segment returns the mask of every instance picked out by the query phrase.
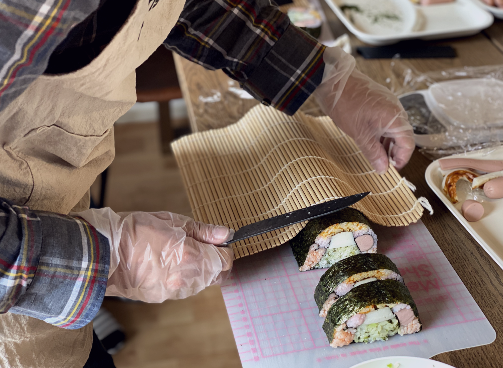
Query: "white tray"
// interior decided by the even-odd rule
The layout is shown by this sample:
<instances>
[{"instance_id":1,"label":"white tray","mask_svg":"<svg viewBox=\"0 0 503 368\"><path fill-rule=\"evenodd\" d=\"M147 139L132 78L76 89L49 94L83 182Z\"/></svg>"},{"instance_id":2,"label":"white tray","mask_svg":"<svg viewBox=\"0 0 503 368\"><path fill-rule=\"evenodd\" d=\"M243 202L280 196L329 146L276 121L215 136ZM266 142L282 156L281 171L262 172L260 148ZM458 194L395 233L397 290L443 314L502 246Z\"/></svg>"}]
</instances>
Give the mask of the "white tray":
<instances>
[{"instance_id":1,"label":"white tray","mask_svg":"<svg viewBox=\"0 0 503 368\"><path fill-rule=\"evenodd\" d=\"M391 357L381 358L375 359L361 363L350 368L384 368L388 367L388 364L394 364L399 368L455 368L451 366L434 360L414 357L400 356L395 357Z\"/></svg>"},{"instance_id":2,"label":"white tray","mask_svg":"<svg viewBox=\"0 0 503 368\"><path fill-rule=\"evenodd\" d=\"M443 192L442 187L442 175L441 175L438 161L434 161L428 166L425 176L427 182L430 187L459 221L501 268L503 268L503 199L495 200L483 203L485 211L484 217L479 222L468 222L461 214L460 210L462 203L461 199L457 204L452 204ZM475 151L464 154L454 155L449 157L461 157L478 158L499 160L503 160L503 145L489 154L490 150L485 150Z\"/></svg>"},{"instance_id":3,"label":"white tray","mask_svg":"<svg viewBox=\"0 0 503 368\"><path fill-rule=\"evenodd\" d=\"M496 18L503 19L503 8L500 8L486 5L483 1L477 0L473 0L475 3L485 10L493 14Z\"/></svg>"},{"instance_id":4,"label":"white tray","mask_svg":"<svg viewBox=\"0 0 503 368\"><path fill-rule=\"evenodd\" d=\"M415 6L418 11L418 17L422 18L423 24L419 31L412 31L391 35L376 35L363 32L355 27L353 23L348 19L340 9L339 6L343 4L351 4L351 0L325 0L328 5L348 29L352 33L363 42L374 45L383 45L392 44L402 40L413 39L421 39L426 40L457 37L473 35L490 26L494 20L492 14L484 10L473 2L479 0L457 0L451 3L426 6Z\"/></svg>"}]
</instances>

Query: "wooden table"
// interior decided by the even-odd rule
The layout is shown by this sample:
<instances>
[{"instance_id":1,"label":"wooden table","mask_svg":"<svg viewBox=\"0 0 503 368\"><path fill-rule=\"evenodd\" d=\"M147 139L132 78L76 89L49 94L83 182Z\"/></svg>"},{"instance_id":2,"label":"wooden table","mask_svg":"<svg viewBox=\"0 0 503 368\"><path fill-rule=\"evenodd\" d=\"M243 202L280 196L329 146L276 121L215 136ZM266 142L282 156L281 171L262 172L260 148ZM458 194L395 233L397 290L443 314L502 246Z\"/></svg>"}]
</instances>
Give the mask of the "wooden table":
<instances>
[{"instance_id":1,"label":"wooden table","mask_svg":"<svg viewBox=\"0 0 503 368\"><path fill-rule=\"evenodd\" d=\"M430 161L416 150L409 164L401 173L417 186L416 197L423 196L428 198L435 212L433 216L424 215L422 220L496 331L497 335L496 341L489 345L440 354L433 359L461 368L484 367L503 367L503 272L461 225L429 188L425 182L424 173ZM230 79L222 72L210 72L177 56L175 61L179 78L184 96L187 103L193 131L201 131L224 126L236 122L252 107L259 103L253 100L244 101L236 98L229 90ZM411 65L421 72L465 66L475 66L503 64L503 21L497 21L490 29L472 37L434 42L434 44L448 44L456 49L458 57L453 59L423 59L407 60ZM366 60L357 56L358 68L383 85L390 74L390 60ZM348 32L323 1L323 8L334 34L338 35ZM321 113L314 101L309 100L301 109L313 114ZM352 46L359 45L359 41L352 37ZM203 99L214 103L204 103Z\"/></svg>"}]
</instances>

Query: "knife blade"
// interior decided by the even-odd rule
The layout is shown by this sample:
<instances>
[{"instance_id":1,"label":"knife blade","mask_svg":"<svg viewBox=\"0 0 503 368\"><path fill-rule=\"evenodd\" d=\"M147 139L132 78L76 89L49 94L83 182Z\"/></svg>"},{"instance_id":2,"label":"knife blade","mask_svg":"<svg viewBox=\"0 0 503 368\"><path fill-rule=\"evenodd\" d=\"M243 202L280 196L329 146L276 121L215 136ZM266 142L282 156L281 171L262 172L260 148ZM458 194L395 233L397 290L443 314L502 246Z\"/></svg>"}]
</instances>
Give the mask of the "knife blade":
<instances>
[{"instance_id":1,"label":"knife blade","mask_svg":"<svg viewBox=\"0 0 503 368\"><path fill-rule=\"evenodd\" d=\"M367 192L340 198L287 213L247 225L242 227L235 232L233 239L222 245L225 245L240 241L250 237L256 236L304 221L310 220L336 212L358 202L369 194L371 192Z\"/></svg>"}]
</instances>

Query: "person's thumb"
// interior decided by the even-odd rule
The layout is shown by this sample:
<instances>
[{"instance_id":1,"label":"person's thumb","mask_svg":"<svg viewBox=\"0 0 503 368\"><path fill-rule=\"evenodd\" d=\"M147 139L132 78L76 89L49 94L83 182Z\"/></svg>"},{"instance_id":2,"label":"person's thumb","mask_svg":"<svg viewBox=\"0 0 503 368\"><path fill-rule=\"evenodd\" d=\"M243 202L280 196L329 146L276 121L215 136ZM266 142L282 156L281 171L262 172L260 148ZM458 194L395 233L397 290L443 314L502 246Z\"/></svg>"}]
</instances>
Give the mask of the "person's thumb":
<instances>
[{"instance_id":1,"label":"person's thumb","mask_svg":"<svg viewBox=\"0 0 503 368\"><path fill-rule=\"evenodd\" d=\"M186 224L185 229L188 236L193 238L201 242L218 245L230 240L231 240L234 234L234 230L228 228L224 226L214 225L195 221L191 221Z\"/></svg>"}]
</instances>

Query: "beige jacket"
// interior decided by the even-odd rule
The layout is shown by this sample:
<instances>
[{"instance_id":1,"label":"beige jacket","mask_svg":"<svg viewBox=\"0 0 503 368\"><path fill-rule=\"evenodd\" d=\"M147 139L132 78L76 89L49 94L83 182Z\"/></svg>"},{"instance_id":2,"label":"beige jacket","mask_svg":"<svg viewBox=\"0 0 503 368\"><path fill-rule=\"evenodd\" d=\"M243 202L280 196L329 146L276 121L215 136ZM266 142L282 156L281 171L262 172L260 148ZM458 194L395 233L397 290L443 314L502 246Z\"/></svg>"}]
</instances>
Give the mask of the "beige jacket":
<instances>
[{"instance_id":1,"label":"beige jacket","mask_svg":"<svg viewBox=\"0 0 503 368\"><path fill-rule=\"evenodd\" d=\"M139 0L130 17L110 43L92 63L73 73L54 76L41 76L21 95L0 113L0 135L2 142L0 149L0 196L34 209L65 213L83 210L89 207L88 190L95 179L114 159L113 123L136 103L135 69L145 61L163 42L176 22L183 8L184 0ZM4 368L13 367L58 368L83 367L89 355L92 343L92 328L91 324L79 330L65 330L32 318L8 313L0 316L0 366Z\"/></svg>"}]
</instances>

